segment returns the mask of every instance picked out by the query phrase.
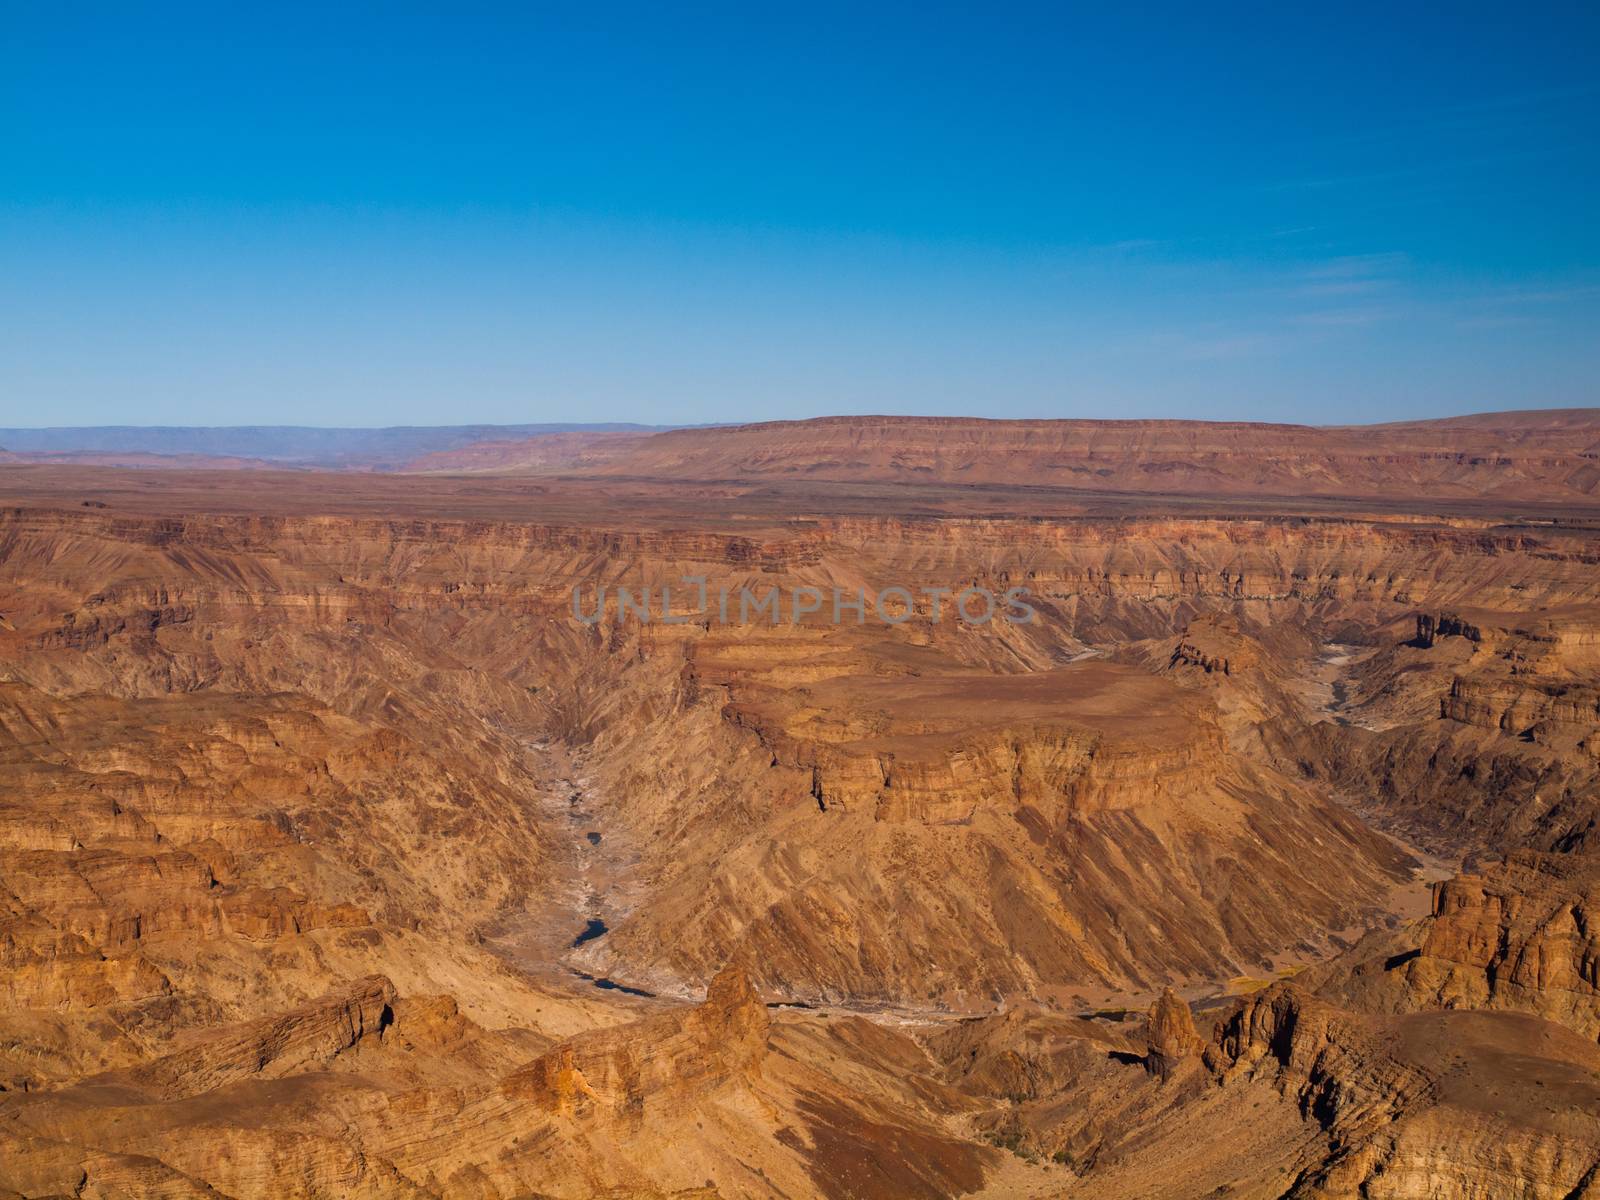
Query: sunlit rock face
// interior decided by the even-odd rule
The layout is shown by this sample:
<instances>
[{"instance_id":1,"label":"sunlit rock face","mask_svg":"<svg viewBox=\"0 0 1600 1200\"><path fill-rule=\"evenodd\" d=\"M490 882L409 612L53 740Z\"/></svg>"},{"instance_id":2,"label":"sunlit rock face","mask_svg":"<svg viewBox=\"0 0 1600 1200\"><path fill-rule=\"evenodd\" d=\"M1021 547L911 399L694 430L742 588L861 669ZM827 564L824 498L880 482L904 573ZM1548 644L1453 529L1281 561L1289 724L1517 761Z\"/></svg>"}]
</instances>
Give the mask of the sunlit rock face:
<instances>
[{"instance_id":1,"label":"sunlit rock face","mask_svg":"<svg viewBox=\"0 0 1600 1200\"><path fill-rule=\"evenodd\" d=\"M1600 798L1600 541L1565 426L1530 430L1505 463L1447 467L1421 439L1499 433L1419 431L1382 463L1334 439L1247 476L1238 464L1283 432L1242 433L1190 460L1224 482L1205 496L1127 499L1129 473L1184 449L1154 428L1155 459L1128 440L1019 442L956 422L942 439L892 424L689 436L549 447L515 469L563 464L561 478L285 476L26 467L0 489L0 1188L16 1194L287 1196L1578 1196L1600 1176L1594 862ZM895 588L915 598L906 620L724 616L718 593ZM1036 621L969 623L932 594L1026 587ZM1086 455L1109 462L1105 498L1050 499L1016 473L1073 471ZM671 591L677 621L644 620L615 603L618 587ZM1333 502L1252 504L1292 469ZM1494 508L1502 494L1573 508L1558 524ZM1450 513L1401 497L1395 473L1436 481ZM593 623L574 617L572 589L611 596ZM691 479L689 443L714 457Z\"/></svg>"}]
</instances>

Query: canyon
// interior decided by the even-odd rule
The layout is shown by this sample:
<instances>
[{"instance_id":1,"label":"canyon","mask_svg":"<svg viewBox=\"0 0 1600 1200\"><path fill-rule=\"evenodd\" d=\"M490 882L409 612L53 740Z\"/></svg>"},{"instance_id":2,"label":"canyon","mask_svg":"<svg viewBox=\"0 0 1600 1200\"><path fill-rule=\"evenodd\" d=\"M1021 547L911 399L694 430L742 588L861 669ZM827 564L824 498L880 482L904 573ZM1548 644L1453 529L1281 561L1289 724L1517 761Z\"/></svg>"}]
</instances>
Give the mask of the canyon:
<instances>
[{"instance_id":1,"label":"canyon","mask_svg":"<svg viewBox=\"0 0 1600 1200\"><path fill-rule=\"evenodd\" d=\"M660 432L567 430L432 449L374 472L185 458L157 470L12 456L0 480L0 1195L495 1198L1305 1197L1597 1197L1600 1180L1600 410L1565 410L1358 429L1230 424L855 418ZM906 620L719 614L717 591L907 589ZM1025 588L1037 619L970 623L934 593ZM682 621L647 620L617 603L617 588L671 595ZM573 590L608 594L593 623L573 618Z\"/></svg>"}]
</instances>

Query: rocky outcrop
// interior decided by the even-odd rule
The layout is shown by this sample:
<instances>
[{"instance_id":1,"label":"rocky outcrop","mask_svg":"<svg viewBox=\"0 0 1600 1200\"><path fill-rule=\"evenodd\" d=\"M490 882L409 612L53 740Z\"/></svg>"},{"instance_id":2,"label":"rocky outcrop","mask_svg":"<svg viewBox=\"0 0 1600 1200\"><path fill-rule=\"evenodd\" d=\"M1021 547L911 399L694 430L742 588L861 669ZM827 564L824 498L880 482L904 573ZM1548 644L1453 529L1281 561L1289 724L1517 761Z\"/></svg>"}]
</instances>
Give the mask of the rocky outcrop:
<instances>
[{"instance_id":1,"label":"rocky outcrop","mask_svg":"<svg viewBox=\"0 0 1600 1200\"><path fill-rule=\"evenodd\" d=\"M1594 685L1594 669L1600 665L1600 623L1591 609L1579 608L1534 615L1476 612L1471 619L1452 613L1417 615L1417 636L1412 645L1432 650L1443 637L1462 637L1473 651L1449 681L1448 689L1440 698L1440 715L1445 719L1568 749L1600 730L1600 692Z\"/></svg>"},{"instance_id":2,"label":"rocky outcrop","mask_svg":"<svg viewBox=\"0 0 1600 1200\"><path fill-rule=\"evenodd\" d=\"M1168 670L1195 668L1207 674L1219 673L1225 676L1255 668L1261 659L1257 644L1245 635L1237 620L1225 615L1210 615L1192 621L1183 629L1175 643L1167 663Z\"/></svg>"},{"instance_id":3,"label":"rocky outcrop","mask_svg":"<svg viewBox=\"0 0 1600 1200\"><path fill-rule=\"evenodd\" d=\"M593 1033L558 1046L506 1078L500 1088L507 1097L531 1102L546 1112L571 1116L601 1112L614 1117L680 1101L684 1097L736 1080L750 1081L758 1076L767 1051L769 1012L743 970L730 965L713 977L704 1001L697 1007Z\"/></svg>"},{"instance_id":4,"label":"rocky outcrop","mask_svg":"<svg viewBox=\"0 0 1600 1200\"><path fill-rule=\"evenodd\" d=\"M1531 681L1513 677L1496 679L1457 677L1452 680L1448 694L1441 699L1440 714L1443 718L1552 745L1568 745L1581 742L1600 729L1600 688L1580 682Z\"/></svg>"},{"instance_id":5,"label":"rocky outcrop","mask_svg":"<svg viewBox=\"0 0 1600 1200\"><path fill-rule=\"evenodd\" d=\"M1590 1039L1600 1041L1600 865L1589 857L1521 853L1473 873L1458 876L1436 886L1433 911L1416 956L1404 968L1413 1007L1501 1009L1529 1013L1563 1025Z\"/></svg>"},{"instance_id":6,"label":"rocky outcrop","mask_svg":"<svg viewBox=\"0 0 1600 1200\"><path fill-rule=\"evenodd\" d=\"M1148 1047L1144 1059L1146 1068L1153 1074L1166 1079L1185 1062L1199 1057L1204 1045L1196 1030L1190 1007L1167 988L1152 1006L1148 1018Z\"/></svg>"},{"instance_id":7,"label":"rocky outcrop","mask_svg":"<svg viewBox=\"0 0 1600 1200\"><path fill-rule=\"evenodd\" d=\"M1283 1194L1299 1198L1405 1197L1421 1194L1450 1197L1517 1195L1555 1200L1586 1194L1600 1171L1600 1122L1594 1107L1600 1095L1591 1070L1600 1057L1562 1040L1561 1032L1528 1018L1476 1013L1431 1013L1395 1019L1360 1016L1312 998L1289 985L1277 985L1250 1002L1222 1026L1205 1056L1224 1089L1239 1088L1252 1079L1271 1078L1327 1140L1324 1149L1291 1157L1293 1184ZM1527 1077L1507 1072L1508 1063L1519 1060L1533 1069ZM1572 1120L1550 1118L1572 1104ZM1582 1066L1569 1060L1589 1055Z\"/></svg>"},{"instance_id":8,"label":"rocky outcrop","mask_svg":"<svg viewBox=\"0 0 1600 1200\"><path fill-rule=\"evenodd\" d=\"M252 1078L278 1078L306 1071L326 1069L341 1055L358 1047L365 1037L380 1038L393 1020L394 986L387 978L373 976L338 992L284 1014L208 1040L190 1049L175 1053L125 1072L120 1078L163 1099L198 1095Z\"/></svg>"},{"instance_id":9,"label":"rocky outcrop","mask_svg":"<svg viewBox=\"0 0 1600 1200\"><path fill-rule=\"evenodd\" d=\"M1589 846L1600 823L1600 699L1595 686L1597 613L1593 604L1567 604L1525 614L1476 608L1440 618L1441 626L1470 632L1436 636L1429 646L1395 637L1353 662L1341 680L1340 728L1330 724L1293 733L1280 755L1353 797L1370 797L1367 808L1418 844L1455 856L1469 851L1499 855L1514 847L1567 851Z\"/></svg>"},{"instance_id":10,"label":"rocky outcrop","mask_svg":"<svg viewBox=\"0 0 1600 1200\"><path fill-rule=\"evenodd\" d=\"M581 1101L603 1102L578 1068L575 1048L568 1043L542 1056L503 1081L502 1088L506 1095L515 1099L530 1101L546 1111L557 1115L571 1115Z\"/></svg>"},{"instance_id":11,"label":"rocky outcrop","mask_svg":"<svg viewBox=\"0 0 1600 1200\"><path fill-rule=\"evenodd\" d=\"M1479 643L1483 640L1482 630L1454 613L1432 614L1419 612L1416 616L1416 632L1415 643L1422 648L1432 648L1440 637L1461 637L1470 642Z\"/></svg>"},{"instance_id":12,"label":"rocky outcrop","mask_svg":"<svg viewBox=\"0 0 1600 1200\"><path fill-rule=\"evenodd\" d=\"M1346 1138L1368 1135L1432 1092L1433 1079L1395 1056L1371 1023L1308 995L1291 984L1276 984L1250 1000L1219 1027L1215 1041L1206 1048L1205 1061L1223 1083L1264 1071L1272 1072L1292 1089L1303 1114Z\"/></svg>"}]
</instances>

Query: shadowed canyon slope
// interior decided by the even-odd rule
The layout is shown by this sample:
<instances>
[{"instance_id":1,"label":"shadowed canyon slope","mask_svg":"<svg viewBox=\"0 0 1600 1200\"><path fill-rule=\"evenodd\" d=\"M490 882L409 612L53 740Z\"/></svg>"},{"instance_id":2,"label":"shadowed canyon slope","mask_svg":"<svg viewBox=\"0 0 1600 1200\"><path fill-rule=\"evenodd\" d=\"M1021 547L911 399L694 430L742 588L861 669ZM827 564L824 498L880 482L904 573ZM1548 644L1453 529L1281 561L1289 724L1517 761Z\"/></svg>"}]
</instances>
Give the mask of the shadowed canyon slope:
<instances>
[{"instance_id":1,"label":"shadowed canyon slope","mask_svg":"<svg viewBox=\"0 0 1600 1200\"><path fill-rule=\"evenodd\" d=\"M1587 410L1351 431L1279 427L857 419L567 440L539 454L470 448L414 477L0 466L0 1195L452 1197L1580 1197L1600 1195L1600 531L1593 519L1600 431ZM972 622L938 592L1026 588L1035 620ZM906 588L905 619L830 612L832 596ZM828 596L810 613L720 611L719 595ZM430 473L507 466L536 479ZM621 601L649 593L652 620Z\"/></svg>"}]
</instances>

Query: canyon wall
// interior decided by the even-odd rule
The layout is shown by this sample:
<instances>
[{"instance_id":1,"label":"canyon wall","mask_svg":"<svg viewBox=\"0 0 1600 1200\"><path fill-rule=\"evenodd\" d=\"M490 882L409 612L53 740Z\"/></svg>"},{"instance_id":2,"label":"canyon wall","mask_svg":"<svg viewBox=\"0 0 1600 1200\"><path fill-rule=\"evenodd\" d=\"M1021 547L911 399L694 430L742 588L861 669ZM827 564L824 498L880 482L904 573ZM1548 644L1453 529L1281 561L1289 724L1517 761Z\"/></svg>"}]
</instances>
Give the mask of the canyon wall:
<instances>
[{"instance_id":1,"label":"canyon wall","mask_svg":"<svg viewBox=\"0 0 1600 1200\"><path fill-rule=\"evenodd\" d=\"M680 509L567 511L530 493L523 513L414 512L191 511L142 481L133 500L81 500L75 477L51 503L18 502L0 517L0 1186L22 1195L663 1196L1158 1196L1583 1195L1597 1179L1594 901L1596 534L1585 526L1392 514L1040 516L804 508L687 520ZM911 589L910 620L725 622L685 575L717 591ZM1028 587L1036 622L970 624L921 589ZM682 623L644 622L617 605L617 588L671 590ZM594 624L573 617L573 588L609 594ZM1471 859L1440 867L1422 848Z\"/></svg>"}]
</instances>

